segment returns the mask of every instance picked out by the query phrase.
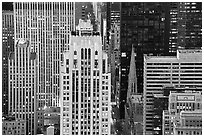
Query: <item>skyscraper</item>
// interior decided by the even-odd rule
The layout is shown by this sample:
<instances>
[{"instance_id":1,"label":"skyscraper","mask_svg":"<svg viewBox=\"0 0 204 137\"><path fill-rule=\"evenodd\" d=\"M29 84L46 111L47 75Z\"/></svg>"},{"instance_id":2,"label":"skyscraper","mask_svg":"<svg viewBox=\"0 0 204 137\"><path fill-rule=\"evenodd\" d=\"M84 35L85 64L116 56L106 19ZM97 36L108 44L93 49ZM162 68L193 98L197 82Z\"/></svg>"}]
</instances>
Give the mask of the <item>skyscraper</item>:
<instances>
[{"instance_id":1,"label":"skyscraper","mask_svg":"<svg viewBox=\"0 0 204 137\"><path fill-rule=\"evenodd\" d=\"M137 92L142 94L143 90L143 54L148 54L159 55L163 54L168 53L169 23L169 8L168 3L154 3L148 2L144 3L138 2L125 2L121 4L121 13L120 38L121 60L121 85L120 83L121 91L120 99L121 103L120 108L121 118L124 118L124 104L126 100L127 89L128 85L128 76L130 64L129 65L132 46L134 47L136 55L136 64L137 86Z\"/></svg>"},{"instance_id":2,"label":"skyscraper","mask_svg":"<svg viewBox=\"0 0 204 137\"><path fill-rule=\"evenodd\" d=\"M9 62L9 83L8 81L9 87L9 113L15 116L15 119L25 120L26 122L26 134L28 135L32 135L36 134L36 103L37 81L37 62L36 53L32 52L31 53L32 48L29 44L29 41L27 41L20 39L22 40L17 41L13 53L10 53Z\"/></svg>"},{"instance_id":3,"label":"skyscraper","mask_svg":"<svg viewBox=\"0 0 204 137\"><path fill-rule=\"evenodd\" d=\"M163 93L163 88L166 86L173 85L173 86L182 88L189 87L189 89L194 89L197 91L202 91L202 51L198 49L196 50L178 50L177 52L177 56L145 56L144 59L144 91L143 95L144 101L143 107L144 111L143 118L143 125L144 123L143 130L144 134L153 134L153 112L154 108L153 104L154 94L162 95Z\"/></svg>"},{"instance_id":4,"label":"skyscraper","mask_svg":"<svg viewBox=\"0 0 204 137\"><path fill-rule=\"evenodd\" d=\"M111 36L110 37L111 29L114 30L115 28L113 27L120 27L120 7L121 3L119 2L107 2L107 12L106 10L107 16L106 14L107 20L107 44L109 44L110 40L109 40ZM118 40L120 40L119 37ZM120 36L119 34L118 37Z\"/></svg>"},{"instance_id":5,"label":"skyscraper","mask_svg":"<svg viewBox=\"0 0 204 137\"><path fill-rule=\"evenodd\" d=\"M59 66L64 48L64 47L68 45L70 31L75 30L75 4L72 2L14 2L14 17L15 41L18 41L20 39L24 39L29 41L33 51L37 53L38 57L37 62L37 69L38 73L37 75L38 79L37 84L37 98L38 104L37 102L38 107L51 106L59 106L59 74L60 68Z\"/></svg>"},{"instance_id":6,"label":"skyscraper","mask_svg":"<svg viewBox=\"0 0 204 137\"><path fill-rule=\"evenodd\" d=\"M116 104L119 108L119 99L120 81L119 71L120 65L120 3L118 2L107 2L106 5L106 28L104 28L106 33L105 35L104 42L104 48L108 54L108 62L111 69L111 73L112 77L111 76L112 90L112 95L111 99L114 104L116 103Z\"/></svg>"},{"instance_id":7,"label":"skyscraper","mask_svg":"<svg viewBox=\"0 0 204 137\"><path fill-rule=\"evenodd\" d=\"M63 55L63 62L61 66L60 86L61 98L61 128L60 132L64 135L106 135L110 134L111 107L110 104L111 80L111 75L109 72L107 62L108 58L106 53L102 51L102 43L100 35L92 35L93 27L88 19L87 23L81 20L80 19L78 28L79 34L73 35L70 38L70 45L66 49Z\"/></svg>"},{"instance_id":8,"label":"skyscraper","mask_svg":"<svg viewBox=\"0 0 204 137\"><path fill-rule=\"evenodd\" d=\"M14 51L14 20L13 11L3 11L2 14L2 107L3 115L6 114L8 114L8 90L9 92L8 85L8 77L9 79L8 70L8 63L9 53Z\"/></svg>"},{"instance_id":9,"label":"skyscraper","mask_svg":"<svg viewBox=\"0 0 204 137\"><path fill-rule=\"evenodd\" d=\"M169 52L171 52L176 53L177 49L192 49L200 47L202 47L202 33L201 35L202 29L202 3L200 2L172 2L174 3L170 3L170 28L169 47Z\"/></svg>"}]
</instances>

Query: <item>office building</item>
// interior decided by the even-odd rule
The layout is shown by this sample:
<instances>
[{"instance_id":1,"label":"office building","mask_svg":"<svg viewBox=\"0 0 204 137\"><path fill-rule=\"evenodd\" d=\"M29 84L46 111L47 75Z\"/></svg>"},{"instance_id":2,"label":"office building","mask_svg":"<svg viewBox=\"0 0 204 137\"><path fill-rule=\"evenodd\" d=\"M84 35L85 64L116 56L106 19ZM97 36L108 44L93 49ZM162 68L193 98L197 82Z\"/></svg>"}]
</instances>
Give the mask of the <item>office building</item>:
<instances>
[{"instance_id":1,"label":"office building","mask_svg":"<svg viewBox=\"0 0 204 137\"><path fill-rule=\"evenodd\" d=\"M108 54L108 63L111 70L111 74L112 76L111 80L112 86L112 92L111 99L119 108L119 99L120 81L119 71L120 67L120 51L119 47L120 43L120 3L118 2L106 2L106 25L104 29L106 29L105 32L107 34L103 35L105 36L104 41L104 49Z\"/></svg>"},{"instance_id":2,"label":"office building","mask_svg":"<svg viewBox=\"0 0 204 137\"><path fill-rule=\"evenodd\" d=\"M160 95L156 95L155 93L154 97L153 102L154 100L153 107L154 105L153 118L153 134L156 135L162 135L162 122L163 110L168 110L168 98L169 100L168 96Z\"/></svg>"},{"instance_id":3,"label":"office building","mask_svg":"<svg viewBox=\"0 0 204 137\"><path fill-rule=\"evenodd\" d=\"M59 135L60 133L60 107L46 107L42 108L38 108L36 114L37 112L37 134L42 134L47 135L47 128L51 126L55 127L54 128L54 133L55 135Z\"/></svg>"},{"instance_id":4,"label":"office building","mask_svg":"<svg viewBox=\"0 0 204 137\"><path fill-rule=\"evenodd\" d=\"M200 2L171 2L170 5L170 28L169 47L169 52L172 53L176 53L177 49L191 49L198 48L202 47L202 33L201 35L202 29L202 3Z\"/></svg>"},{"instance_id":5,"label":"office building","mask_svg":"<svg viewBox=\"0 0 204 137\"><path fill-rule=\"evenodd\" d=\"M76 27L79 23L79 22L80 19L85 20L89 20L89 18L94 25L93 27L94 29L96 28L95 19L97 19L94 13L94 8L93 3L95 2L75 2L75 12L74 10L75 14L75 25Z\"/></svg>"},{"instance_id":6,"label":"office building","mask_svg":"<svg viewBox=\"0 0 204 137\"><path fill-rule=\"evenodd\" d=\"M144 58L144 91L143 95L144 99L144 105L143 110L144 108L143 120L144 126L143 128L144 134L153 134L152 128L153 120L153 95L156 94L163 94L163 93L162 89L167 86L171 85L177 87L184 88L189 87L190 89L194 89L197 91L201 91L202 89L202 51L199 49L195 50L178 50L177 52L177 56L149 56L145 55Z\"/></svg>"},{"instance_id":7,"label":"office building","mask_svg":"<svg viewBox=\"0 0 204 137\"><path fill-rule=\"evenodd\" d=\"M202 108L202 96L201 91L193 91L186 89L186 90L182 92L183 91L179 92L171 92L169 96L169 105L170 109L169 107L170 114L175 115L178 113L180 113L182 111L190 111L201 110Z\"/></svg>"},{"instance_id":8,"label":"office building","mask_svg":"<svg viewBox=\"0 0 204 137\"><path fill-rule=\"evenodd\" d=\"M200 111L191 111L193 112L183 111L181 112L180 115L179 123L174 124L174 135L202 135L202 110L198 110Z\"/></svg>"},{"instance_id":9,"label":"office building","mask_svg":"<svg viewBox=\"0 0 204 137\"><path fill-rule=\"evenodd\" d=\"M38 107L51 106L56 107L54 106L59 106L59 75L60 69L59 71L60 66L59 66L64 48L64 47L68 45L70 31L75 30L75 11L74 13L75 5L73 2L14 2L14 21L15 37L15 41L22 39L28 40L33 51L37 53L38 57L37 66L38 73L37 75L38 79L37 84L37 92L38 90L37 96L38 104L37 102Z\"/></svg>"},{"instance_id":10,"label":"office building","mask_svg":"<svg viewBox=\"0 0 204 137\"><path fill-rule=\"evenodd\" d=\"M2 135L26 135L26 121L24 120L17 119L13 116L12 115L8 115L2 118Z\"/></svg>"},{"instance_id":11,"label":"office building","mask_svg":"<svg viewBox=\"0 0 204 137\"><path fill-rule=\"evenodd\" d=\"M127 88L128 84L128 76L130 64L129 65L130 59L132 46L133 46L136 54L136 59L137 89L137 93L143 93L143 54L164 55L168 53L169 25L169 7L168 3L160 3L158 2L154 3L148 2L144 3L140 2L122 2L121 5L120 35L121 69L121 74L120 93L121 91L120 100L120 106L121 118L125 117L124 116L124 105L126 101Z\"/></svg>"},{"instance_id":12,"label":"office building","mask_svg":"<svg viewBox=\"0 0 204 137\"><path fill-rule=\"evenodd\" d=\"M14 51L14 16L12 11L3 11L2 14L2 113L3 115L7 115L8 113L8 93L9 89L8 88L8 76L9 78L8 71L8 63L9 53Z\"/></svg>"},{"instance_id":13,"label":"office building","mask_svg":"<svg viewBox=\"0 0 204 137\"><path fill-rule=\"evenodd\" d=\"M60 134L65 135L106 135L110 134L111 106L110 107L111 80L111 76L108 69L107 60L107 54L102 51L102 44L100 35L93 34L90 30L94 31L89 21L87 21L85 26L83 21L79 21L80 23L78 27L79 34L73 35L70 38L70 45L66 49L63 55L63 62L61 65L60 75L61 109L61 119Z\"/></svg>"},{"instance_id":14,"label":"office building","mask_svg":"<svg viewBox=\"0 0 204 137\"><path fill-rule=\"evenodd\" d=\"M10 53L9 60L9 83L8 81L9 87L9 113L13 115L17 119L25 120L26 122L26 134L28 135L32 135L36 134L36 101L37 83L37 72L36 53L32 52L32 48L30 45L29 41L26 41L21 39L15 43L14 53Z\"/></svg>"},{"instance_id":15,"label":"office building","mask_svg":"<svg viewBox=\"0 0 204 137\"><path fill-rule=\"evenodd\" d=\"M162 131L164 135L173 135L171 134L178 135L178 134L193 135L200 134L202 129L202 125L200 125L202 122L201 116L202 108L202 96L200 91L195 91L195 89L191 89L187 88L186 89L180 88L176 88L175 90L170 92L169 99L169 105L168 110L163 111L163 118Z\"/></svg>"},{"instance_id":16,"label":"office building","mask_svg":"<svg viewBox=\"0 0 204 137\"><path fill-rule=\"evenodd\" d=\"M79 23L79 19L85 20L86 18L87 20L86 12L85 14L88 3L86 2L76 2L75 5L75 25L78 25Z\"/></svg>"},{"instance_id":17,"label":"office building","mask_svg":"<svg viewBox=\"0 0 204 137\"><path fill-rule=\"evenodd\" d=\"M106 5L107 10L106 14L107 22L107 44L111 43L110 42L110 34L112 30L113 30L115 26L118 26L120 29L120 7L121 3L119 2L107 2Z\"/></svg>"}]
</instances>

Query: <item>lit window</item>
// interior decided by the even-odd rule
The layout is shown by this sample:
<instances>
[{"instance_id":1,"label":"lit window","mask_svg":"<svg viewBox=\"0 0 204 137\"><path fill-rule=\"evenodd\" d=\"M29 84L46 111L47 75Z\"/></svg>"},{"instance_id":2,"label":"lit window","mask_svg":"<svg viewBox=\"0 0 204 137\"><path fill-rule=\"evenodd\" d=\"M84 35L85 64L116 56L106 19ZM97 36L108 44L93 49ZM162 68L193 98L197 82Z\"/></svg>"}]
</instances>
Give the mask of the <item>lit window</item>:
<instances>
[{"instance_id":1,"label":"lit window","mask_svg":"<svg viewBox=\"0 0 204 137\"><path fill-rule=\"evenodd\" d=\"M124 53L126 52L122 53L122 57L126 57L126 53Z\"/></svg>"}]
</instances>

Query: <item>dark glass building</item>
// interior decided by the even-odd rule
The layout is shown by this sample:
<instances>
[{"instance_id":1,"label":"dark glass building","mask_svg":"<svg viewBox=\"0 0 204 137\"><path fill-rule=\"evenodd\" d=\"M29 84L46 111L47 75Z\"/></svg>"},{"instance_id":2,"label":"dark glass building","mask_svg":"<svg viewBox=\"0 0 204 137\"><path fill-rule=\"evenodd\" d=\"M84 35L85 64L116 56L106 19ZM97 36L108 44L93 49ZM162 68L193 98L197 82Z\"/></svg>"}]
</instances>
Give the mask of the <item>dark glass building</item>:
<instances>
[{"instance_id":1,"label":"dark glass building","mask_svg":"<svg viewBox=\"0 0 204 137\"><path fill-rule=\"evenodd\" d=\"M153 135L162 135L162 122L163 110L168 110L168 102L169 98L168 96L160 95L154 95L154 101L153 105L154 103L153 119L153 127L152 132L153 130Z\"/></svg>"},{"instance_id":2,"label":"dark glass building","mask_svg":"<svg viewBox=\"0 0 204 137\"><path fill-rule=\"evenodd\" d=\"M179 49L191 49L198 48L202 47L202 21L202 3L200 2L173 2L175 3L170 3L170 29L169 48L169 52L174 53L176 53L176 50Z\"/></svg>"},{"instance_id":3,"label":"dark glass building","mask_svg":"<svg viewBox=\"0 0 204 137\"><path fill-rule=\"evenodd\" d=\"M118 25L119 27L120 25L120 7L121 3L119 2L107 2L107 9L106 13L107 11L107 17L106 15L107 19L107 42L109 45L110 39L109 41L110 37L109 39L111 28L113 28L114 24Z\"/></svg>"},{"instance_id":4,"label":"dark glass building","mask_svg":"<svg viewBox=\"0 0 204 137\"><path fill-rule=\"evenodd\" d=\"M8 93L9 89L8 82L9 75L8 74L8 61L9 53L14 51L14 18L13 11L3 11L2 14L2 109L3 115L9 114L8 113Z\"/></svg>"},{"instance_id":5,"label":"dark glass building","mask_svg":"<svg viewBox=\"0 0 204 137\"><path fill-rule=\"evenodd\" d=\"M143 55L146 54L158 55L167 54L169 49L168 45L169 39L170 20L169 11L170 11L169 7L169 3L150 3L152 2L144 3L138 2L133 3L129 3L123 2L125 3L121 3L121 15L120 38L121 60L121 81L120 88L121 86L120 93L121 91L120 98L120 106L121 118L124 118L124 104L125 104L128 82L128 75L130 63L130 59L132 46L134 47L136 55L136 65L137 85L137 89L138 93L143 93Z\"/></svg>"}]
</instances>

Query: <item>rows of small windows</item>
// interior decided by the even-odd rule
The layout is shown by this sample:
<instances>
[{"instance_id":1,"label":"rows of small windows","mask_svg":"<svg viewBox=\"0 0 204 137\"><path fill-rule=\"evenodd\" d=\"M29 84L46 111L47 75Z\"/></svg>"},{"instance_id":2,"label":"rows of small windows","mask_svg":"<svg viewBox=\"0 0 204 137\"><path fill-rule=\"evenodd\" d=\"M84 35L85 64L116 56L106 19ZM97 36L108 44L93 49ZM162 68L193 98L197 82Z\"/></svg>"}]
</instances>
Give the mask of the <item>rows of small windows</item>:
<instances>
[{"instance_id":1,"label":"rows of small windows","mask_svg":"<svg viewBox=\"0 0 204 137\"><path fill-rule=\"evenodd\" d=\"M179 76L179 72L178 74L173 73L175 74L172 74L162 73L163 74L159 73L161 74L151 73L150 74L148 73L145 75L149 77L150 76L172 76L170 75L175 76ZM180 73L180 76L202 76L202 73L187 73L189 74L185 73Z\"/></svg>"},{"instance_id":2,"label":"rows of small windows","mask_svg":"<svg viewBox=\"0 0 204 137\"><path fill-rule=\"evenodd\" d=\"M189 120L185 120L185 126L190 127L202 127L202 121L200 120L196 120L193 119Z\"/></svg>"},{"instance_id":3,"label":"rows of small windows","mask_svg":"<svg viewBox=\"0 0 204 137\"><path fill-rule=\"evenodd\" d=\"M166 66L168 67L164 66L166 67L162 66L147 66L147 68L145 69L150 70L161 69L171 69L171 66ZM194 66L195 67L189 66L185 67L179 67L181 68L177 67L172 67L172 69L202 69L202 67ZM159 70L157 70L157 71L158 71ZM165 71L166 70L164 70L164 71Z\"/></svg>"},{"instance_id":4,"label":"rows of small windows","mask_svg":"<svg viewBox=\"0 0 204 137\"><path fill-rule=\"evenodd\" d=\"M178 103L171 103L170 106L171 109L183 108L184 109L190 109L194 110L197 109L201 109L201 104L199 103L192 103L184 102L186 103L180 102L176 102Z\"/></svg>"},{"instance_id":5,"label":"rows of small windows","mask_svg":"<svg viewBox=\"0 0 204 137\"><path fill-rule=\"evenodd\" d=\"M178 135L202 135L202 131L187 131L179 130L177 131Z\"/></svg>"},{"instance_id":6,"label":"rows of small windows","mask_svg":"<svg viewBox=\"0 0 204 137\"><path fill-rule=\"evenodd\" d=\"M165 65L190 65L188 66L197 65L202 65L202 63L147 63L147 65L151 65L149 66L156 65L160 66Z\"/></svg>"},{"instance_id":7,"label":"rows of small windows","mask_svg":"<svg viewBox=\"0 0 204 137\"><path fill-rule=\"evenodd\" d=\"M16 87L26 87L24 86L29 87L27 86L31 87L32 86L33 91L34 89L35 85L34 87L34 83L33 81L31 85L31 82L27 83L25 82L27 81L21 81L23 80L18 81L17 79L16 84L14 80L13 84L10 80L10 87L16 88L14 87L18 88ZM11 90L12 90L12 89L11 88Z\"/></svg>"},{"instance_id":8,"label":"rows of small windows","mask_svg":"<svg viewBox=\"0 0 204 137\"><path fill-rule=\"evenodd\" d=\"M189 81L188 81L184 78L185 79L173 78L172 77L172 82L169 80L171 79L165 79L167 80L164 79L160 80L150 79L146 81L146 83L151 84L159 84L157 83L163 84L167 83L172 83L177 84L175 83L180 84L191 84L189 85L196 84L202 84L202 81L201 80L197 81L195 81L199 79L189 79Z\"/></svg>"}]
</instances>

